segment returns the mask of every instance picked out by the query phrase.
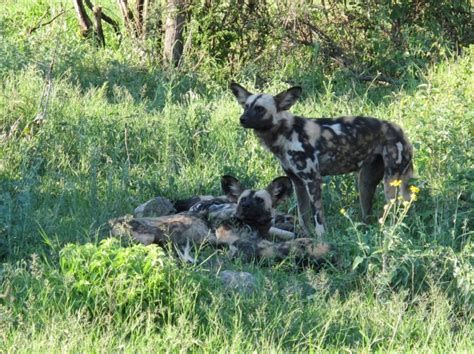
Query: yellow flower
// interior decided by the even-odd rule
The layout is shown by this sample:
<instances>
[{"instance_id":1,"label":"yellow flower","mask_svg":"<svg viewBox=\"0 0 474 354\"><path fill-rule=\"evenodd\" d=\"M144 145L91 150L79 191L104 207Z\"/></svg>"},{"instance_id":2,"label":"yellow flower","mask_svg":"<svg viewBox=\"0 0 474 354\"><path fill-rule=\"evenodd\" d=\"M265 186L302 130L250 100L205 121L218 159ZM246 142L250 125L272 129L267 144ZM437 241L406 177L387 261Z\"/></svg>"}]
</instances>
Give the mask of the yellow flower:
<instances>
[{"instance_id":1,"label":"yellow flower","mask_svg":"<svg viewBox=\"0 0 474 354\"><path fill-rule=\"evenodd\" d=\"M390 186L395 187L400 187L402 183L402 180L392 180L394 181L390 182Z\"/></svg>"},{"instance_id":2,"label":"yellow flower","mask_svg":"<svg viewBox=\"0 0 474 354\"><path fill-rule=\"evenodd\" d=\"M411 196L410 195L412 201L416 201L417 199L417 195L414 193L412 193Z\"/></svg>"},{"instance_id":3,"label":"yellow flower","mask_svg":"<svg viewBox=\"0 0 474 354\"><path fill-rule=\"evenodd\" d=\"M410 186L409 188L412 193L414 194L418 194L420 191L420 189L418 187L414 186Z\"/></svg>"},{"instance_id":4,"label":"yellow flower","mask_svg":"<svg viewBox=\"0 0 474 354\"><path fill-rule=\"evenodd\" d=\"M343 208L341 208L340 211L341 214L344 215L346 214L346 210Z\"/></svg>"}]
</instances>

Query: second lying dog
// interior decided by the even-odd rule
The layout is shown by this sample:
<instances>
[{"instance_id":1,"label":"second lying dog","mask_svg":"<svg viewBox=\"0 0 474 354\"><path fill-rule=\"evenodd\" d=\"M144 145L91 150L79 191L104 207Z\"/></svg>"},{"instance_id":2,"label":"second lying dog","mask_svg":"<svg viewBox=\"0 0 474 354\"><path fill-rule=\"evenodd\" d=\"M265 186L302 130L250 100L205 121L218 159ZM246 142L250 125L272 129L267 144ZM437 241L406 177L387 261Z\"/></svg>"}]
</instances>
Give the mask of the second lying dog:
<instances>
[{"instance_id":1,"label":"second lying dog","mask_svg":"<svg viewBox=\"0 0 474 354\"><path fill-rule=\"evenodd\" d=\"M287 231L278 229L272 226L275 213L275 206L290 196L292 192L291 183L287 177L279 177L274 180L264 189L255 191L244 188L238 180L230 176L222 176L221 185L226 197L206 198L191 206L188 212L168 216L143 218L123 217L109 221L114 235L128 234L145 245L156 243L161 245L171 243L178 247L184 247L184 255L177 249L178 253L185 259L192 260L189 254L191 245L199 246L209 244L215 247L228 246L231 250L231 255L239 254L245 259L281 260L292 255L297 263L306 262L318 262L330 251L326 244L315 244L313 240L306 238L296 239L283 242L273 242L269 240L271 234L294 235Z\"/></svg>"}]
</instances>

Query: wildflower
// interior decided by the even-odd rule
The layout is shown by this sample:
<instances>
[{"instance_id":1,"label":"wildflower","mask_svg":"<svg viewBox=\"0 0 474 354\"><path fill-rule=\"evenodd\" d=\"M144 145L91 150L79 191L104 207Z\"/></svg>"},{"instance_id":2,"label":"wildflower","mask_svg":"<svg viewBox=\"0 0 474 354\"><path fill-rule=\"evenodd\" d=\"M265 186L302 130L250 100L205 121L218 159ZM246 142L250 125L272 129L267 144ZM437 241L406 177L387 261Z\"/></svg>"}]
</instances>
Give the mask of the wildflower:
<instances>
[{"instance_id":1,"label":"wildflower","mask_svg":"<svg viewBox=\"0 0 474 354\"><path fill-rule=\"evenodd\" d=\"M410 191L415 195L419 193L420 191L421 190L417 187L412 185L412 186L409 187Z\"/></svg>"},{"instance_id":2,"label":"wildflower","mask_svg":"<svg viewBox=\"0 0 474 354\"><path fill-rule=\"evenodd\" d=\"M416 201L417 199L417 195L414 193L412 193L410 197L412 201Z\"/></svg>"},{"instance_id":3,"label":"wildflower","mask_svg":"<svg viewBox=\"0 0 474 354\"><path fill-rule=\"evenodd\" d=\"M340 210L340 214L345 215L346 213L346 212L345 208L341 208Z\"/></svg>"},{"instance_id":4,"label":"wildflower","mask_svg":"<svg viewBox=\"0 0 474 354\"><path fill-rule=\"evenodd\" d=\"M402 183L402 181L400 180L392 180L394 181L390 182L390 186L395 187L400 187Z\"/></svg>"}]
</instances>

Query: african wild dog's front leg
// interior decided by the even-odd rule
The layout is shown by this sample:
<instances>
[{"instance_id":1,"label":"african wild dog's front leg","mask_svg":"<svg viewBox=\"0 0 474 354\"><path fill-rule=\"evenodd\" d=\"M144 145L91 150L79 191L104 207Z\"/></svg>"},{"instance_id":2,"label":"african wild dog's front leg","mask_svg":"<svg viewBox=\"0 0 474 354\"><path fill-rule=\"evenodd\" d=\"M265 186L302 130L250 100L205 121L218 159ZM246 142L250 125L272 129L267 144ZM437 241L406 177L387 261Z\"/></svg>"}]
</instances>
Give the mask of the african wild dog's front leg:
<instances>
[{"instance_id":1,"label":"african wild dog's front leg","mask_svg":"<svg viewBox=\"0 0 474 354\"><path fill-rule=\"evenodd\" d=\"M314 221L316 233L318 237L322 242L323 238L323 234L325 233L325 224L323 207L322 198L322 176L318 170L314 170L310 173L301 173L300 176L304 183L312 205L314 212Z\"/></svg>"},{"instance_id":2,"label":"african wild dog's front leg","mask_svg":"<svg viewBox=\"0 0 474 354\"><path fill-rule=\"evenodd\" d=\"M384 174L384 166L382 157L378 154L373 161L369 163L365 163L361 168L358 174L358 178L359 196L362 212L362 217L363 221L367 223L371 214L374 196L377 186L383 178Z\"/></svg>"},{"instance_id":3,"label":"african wild dog's front leg","mask_svg":"<svg viewBox=\"0 0 474 354\"><path fill-rule=\"evenodd\" d=\"M386 144L382 153L384 165L384 188L385 196L387 201L396 198L399 192L406 201L410 200L411 196L409 189L409 179L413 177L412 152L412 147L407 141L398 141L394 143L392 142Z\"/></svg>"},{"instance_id":4,"label":"african wild dog's front leg","mask_svg":"<svg viewBox=\"0 0 474 354\"><path fill-rule=\"evenodd\" d=\"M313 233L314 228L314 224L312 220L314 213L311 201L307 191L306 185L300 178L290 171L286 171L287 175L291 180L294 187L295 192L297 200L298 212L299 223L303 230L306 235L309 236Z\"/></svg>"}]
</instances>

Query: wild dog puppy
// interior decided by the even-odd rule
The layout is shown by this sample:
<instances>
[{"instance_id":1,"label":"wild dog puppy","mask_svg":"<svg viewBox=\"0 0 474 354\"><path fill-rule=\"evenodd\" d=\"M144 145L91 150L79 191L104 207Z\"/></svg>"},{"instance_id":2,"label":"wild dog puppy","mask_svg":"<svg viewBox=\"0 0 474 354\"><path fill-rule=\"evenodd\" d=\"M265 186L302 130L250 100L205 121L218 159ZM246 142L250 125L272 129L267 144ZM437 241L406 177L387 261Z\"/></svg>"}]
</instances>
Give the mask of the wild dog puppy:
<instances>
[{"instance_id":1,"label":"wild dog puppy","mask_svg":"<svg viewBox=\"0 0 474 354\"><path fill-rule=\"evenodd\" d=\"M246 260L280 261L291 256L298 264L313 263L318 263L330 252L327 244L315 243L313 239L305 238L292 239L282 242L270 242L272 236L289 239L294 237L293 233L274 227L278 225L282 225L289 220L293 222L291 218L280 215L276 218L274 207L292 195L292 188L290 179L286 177L279 177L275 179L263 190L256 191L247 189L236 179L230 176L223 176L221 180L222 188L228 199L237 203L233 217L219 222L215 229L217 242L229 246L233 255L238 254ZM200 209L199 203L195 208Z\"/></svg>"},{"instance_id":2,"label":"wild dog puppy","mask_svg":"<svg viewBox=\"0 0 474 354\"><path fill-rule=\"evenodd\" d=\"M175 202L175 208L179 210L187 206L187 211L191 214L196 214L208 221L214 228L222 222L231 220L243 222L261 237L275 236L283 239L294 238L294 228L295 222L292 216L275 211L274 207L292 195L292 185L290 180L286 177L279 177L275 179L264 189L256 191L244 188L240 181L229 175L221 176L221 187L224 195L218 197L206 196L197 196Z\"/></svg>"},{"instance_id":3,"label":"wild dog puppy","mask_svg":"<svg viewBox=\"0 0 474 354\"><path fill-rule=\"evenodd\" d=\"M229 87L244 111L239 121L244 128L253 129L262 144L278 158L284 170L293 183L297 198L300 223L306 234L312 234L313 227L320 239L325 231L325 225L321 192L322 176L343 174L357 171L361 207L363 220L367 221L372 209L373 197L377 186L383 178L386 200L395 198L397 188L390 183L396 180L402 180L400 190L403 197L409 200L408 180L413 176L412 155L412 147L399 126L389 122L369 117L347 117L310 119L296 116L287 111L301 95L302 87L293 87L275 96L268 94L252 94L243 87L232 82Z\"/></svg>"},{"instance_id":4,"label":"wild dog puppy","mask_svg":"<svg viewBox=\"0 0 474 354\"><path fill-rule=\"evenodd\" d=\"M292 195L293 191L290 179L287 177L277 177L264 189L255 191L250 189L246 189L235 177L225 175L221 179L221 184L222 190L230 202L236 203L235 211L232 219L226 220L233 220L249 226L259 237L268 238L275 236L281 238L294 238L294 234L274 226L277 214L275 208L279 204Z\"/></svg>"}]
</instances>

